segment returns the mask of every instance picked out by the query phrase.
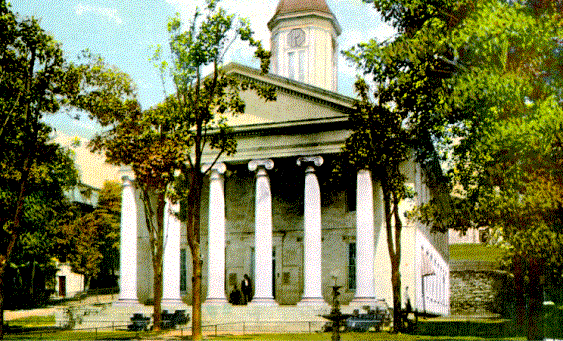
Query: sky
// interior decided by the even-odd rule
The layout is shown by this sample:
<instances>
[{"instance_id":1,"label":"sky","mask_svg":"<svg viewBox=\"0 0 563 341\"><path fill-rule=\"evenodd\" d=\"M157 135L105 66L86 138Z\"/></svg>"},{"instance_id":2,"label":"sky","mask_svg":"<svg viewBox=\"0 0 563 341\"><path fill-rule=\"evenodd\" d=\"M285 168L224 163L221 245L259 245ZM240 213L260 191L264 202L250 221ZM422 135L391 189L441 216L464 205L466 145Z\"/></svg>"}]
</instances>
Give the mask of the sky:
<instances>
[{"instance_id":1,"label":"sky","mask_svg":"<svg viewBox=\"0 0 563 341\"><path fill-rule=\"evenodd\" d=\"M10 0L13 11L23 16L32 16L39 19L43 29L51 34L59 41L68 60L75 61L82 50L87 49L94 53L99 54L110 64L114 65L131 76L137 87L138 98L143 110L162 101L165 93L169 94L172 88L169 84L164 92L158 71L149 60L157 45L167 46L168 37L166 27L169 18L179 13L184 23L192 16L196 6L202 6L204 0ZM394 35L393 29L381 21L379 14L373 7L358 0L326 0L343 29L339 40L340 50L346 50L359 43L374 38L382 40ZM273 15L279 0L223 0L220 4L230 12L249 19L258 39L262 40L263 46L269 48L269 31L266 25ZM91 139L100 128L93 122L84 117L77 121L64 114L51 115L46 120L59 134L84 139ZM358 72L340 55L338 68L339 72L339 92L345 95L353 96L352 86ZM257 61L252 58L252 51L241 45L232 45L224 62L234 61L242 64L258 67Z\"/></svg>"}]
</instances>

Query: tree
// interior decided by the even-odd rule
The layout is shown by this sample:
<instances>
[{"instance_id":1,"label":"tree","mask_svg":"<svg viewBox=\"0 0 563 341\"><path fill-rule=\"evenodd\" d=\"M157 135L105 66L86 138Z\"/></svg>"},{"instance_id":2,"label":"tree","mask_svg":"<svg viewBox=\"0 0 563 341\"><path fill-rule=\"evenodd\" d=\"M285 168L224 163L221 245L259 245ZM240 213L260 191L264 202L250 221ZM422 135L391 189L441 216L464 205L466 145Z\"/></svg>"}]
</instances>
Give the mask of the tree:
<instances>
[{"instance_id":1,"label":"tree","mask_svg":"<svg viewBox=\"0 0 563 341\"><path fill-rule=\"evenodd\" d=\"M12 12L5 1L0 1L0 28L2 32L0 40L0 58L2 62L0 68L0 108L1 112L0 141L0 162L2 166L2 214L0 220L2 234L0 256L0 337L2 337L5 274L20 239L24 234L23 225L29 212L29 206L36 198L35 194L45 182L54 181L49 169L51 163L60 162L54 156L57 147L48 143L50 129L40 121L44 114L56 112L61 106L66 104L67 95L73 91L75 70L73 66L65 63L59 45L42 30L35 19L22 19ZM37 210L35 214L48 213Z\"/></svg>"},{"instance_id":2,"label":"tree","mask_svg":"<svg viewBox=\"0 0 563 341\"><path fill-rule=\"evenodd\" d=\"M237 20L235 16L220 8L218 0L206 0L206 6L201 10L197 8L192 20L186 26L185 31L178 16L169 20L170 46L173 60L170 67L176 92L167 98L166 103L168 114L173 116L176 123L181 123L176 134L182 137L186 160L180 164L180 179L182 191L177 191L176 195L186 207L179 218L186 223L187 239L190 247L193 265L192 332L194 341L201 339L201 310L202 266L200 243L200 221L201 195L205 177L211 168L202 172L204 150L215 150L215 156L211 166L222 156L233 154L236 150L236 142L227 123L227 117L244 113L245 105L239 93L248 90L254 91L265 100L276 99L272 87L265 87L223 72L221 68L224 56L228 48L235 40L240 39L256 49L254 54L260 61L262 73L268 73L270 53L264 50L259 42L252 37L253 33L247 21L243 19ZM204 78L202 73L205 68L211 68L211 74Z\"/></svg>"},{"instance_id":3,"label":"tree","mask_svg":"<svg viewBox=\"0 0 563 341\"><path fill-rule=\"evenodd\" d=\"M118 86L109 79L97 77L95 73L86 74L88 67L75 65L65 61L61 47L52 37L44 32L35 18L23 18L12 12L6 1L2 0L0 4L0 77L0 163L2 167L0 196L2 214L0 220L2 237L0 241L0 337L3 337L4 282L7 269L17 250L19 241L27 237L26 220L33 222L29 233L37 237L36 242L45 242L45 236L34 233L42 228L37 224L42 218L55 220L52 216L61 211L50 209L39 209L43 203L37 200L48 200L53 207L60 197L55 195L41 197L38 193L55 184L59 184L59 189L49 194L59 193L61 188L74 185L76 181L76 172L68 158L61 157L58 146L49 142L50 128L41 121L44 115L56 113L62 108L78 107L90 111L106 110L109 103L105 101L84 101L85 98L108 98L117 91ZM68 176L60 174L60 169L64 169ZM80 106L88 102L91 106Z\"/></svg>"},{"instance_id":4,"label":"tree","mask_svg":"<svg viewBox=\"0 0 563 341\"><path fill-rule=\"evenodd\" d=\"M527 338L535 340L543 337L542 324L543 278L554 278L547 271L561 272L562 264L560 256L563 216L563 178L561 172L561 140L563 136L562 99L560 92L563 66L561 51L561 13L563 2L522 1L513 3L491 2L475 12L453 40L454 46L462 46L466 52L460 56L460 63L467 69L452 81L456 93L465 95L454 97L452 102L462 110L472 110L474 118L461 121L460 142L454 149L454 165L451 178L463 185L461 195L466 197L477 221L497 232L508 248L515 282L518 326L527 327Z\"/></svg>"},{"instance_id":5,"label":"tree","mask_svg":"<svg viewBox=\"0 0 563 341\"><path fill-rule=\"evenodd\" d=\"M514 254L512 265L517 289L518 325L524 326L524 298L525 287L530 298L528 313L528 339L541 338L540 305L541 280L547 262L557 265L560 261L540 250L558 251L561 214L560 169L559 165L561 137L560 108L561 52L561 1L502 1L498 0L436 1L428 2L375 0L374 4L400 33L394 40L381 43L374 41L361 45L352 51L355 57L380 86L378 97L393 102L397 109L406 112L411 133L418 139L417 158L422 165L434 198L429 205L421 209L421 218L440 231L452 227L463 229L472 226L487 226L498 231ZM442 175L440 162L448 167L447 177Z\"/></svg>"},{"instance_id":6,"label":"tree","mask_svg":"<svg viewBox=\"0 0 563 341\"><path fill-rule=\"evenodd\" d=\"M145 213L145 222L149 235L151 258L154 277L153 283L154 305L154 329L159 330L161 326L162 268L164 240L164 219L166 195L174 179L174 172L184 160L184 152L180 141L175 140L175 128L171 117L165 113L164 105L142 111L132 92L133 89L127 76L113 68L107 67L101 58L94 59L88 71L96 73L96 77L116 79L116 83L123 84L126 91L118 90L107 103L107 98L86 97L79 100L84 107L109 104L109 110L96 111L93 116L101 125L111 128L96 136L90 143L93 151L104 151L108 162L112 164L130 166L135 176L135 185L140 191Z\"/></svg>"},{"instance_id":7,"label":"tree","mask_svg":"<svg viewBox=\"0 0 563 341\"><path fill-rule=\"evenodd\" d=\"M381 186L383 196L385 221L388 250L391 262L391 277L393 296L393 310L394 332L400 332L403 326L401 314L401 278L399 269L401 260L401 243L402 219L399 213L399 202L411 195L405 185L406 177L400 172L400 164L408 161L410 148L408 132L404 127L405 120L400 111L393 110L388 103L372 103L370 89L362 78L356 81L355 87L359 97L355 110L350 117L353 133L346 141L343 151L344 159L357 170L366 169L370 170Z\"/></svg>"},{"instance_id":8,"label":"tree","mask_svg":"<svg viewBox=\"0 0 563 341\"><path fill-rule=\"evenodd\" d=\"M41 170L42 176L34 178L34 185L28 186L27 193L23 206L24 210L20 226L20 236L16 242L4 275L4 306L9 309L19 309L39 306L45 303L50 297L53 280L56 270L53 258L56 253L56 236L60 223L65 217L71 207L63 192L68 189L76 182L77 174L67 150L63 149L59 146L54 144L42 149L44 154L36 164ZM1 208L3 217L9 215L9 210L14 203L13 197L17 187L15 182L2 178L0 188L2 195ZM4 244L8 239L4 234L1 238Z\"/></svg>"},{"instance_id":9,"label":"tree","mask_svg":"<svg viewBox=\"0 0 563 341\"><path fill-rule=\"evenodd\" d=\"M119 247L120 185L116 182L106 181L99 193L99 203L91 212L84 213L81 208L76 206L71 210L72 215L66 223L61 226L57 240L59 256L68 260L74 272L85 275L85 287L89 288L92 279L103 277L107 280L116 266L117 251Z\"/></svg>"},{"instance_id":10,"label":"tree","mask_svg":"<svg viewBox=\"0 0 563 341\"><path fill-rule=\"evenodd\" d=\"M146 222L149 232L154 276L154 325L158 327L162 294L163 221L166 201L175 202L180 201L184 207L178 216L187 224L187 238L191 250L194 270L192 313L193 339L201 339L201 283L202 265L200 247L200 206L203 181L209 169L202 172L204 151L216 151L215 161L224 155L235 153L236 143L226 122L226 116L244 113L244 103L238 94L243 90L254 90L263 97L273 99L272 89L264 89L248 81L242 80L223 72L221 67L225 51L234 40L239 39L247 42L256 49L256 56L260 58L263 71L267 71L269 54L261 48L261 43L252 39L252 32L247 22L227 13L218 6L218 0L209 0L203 9L198 9L184 31L178 15L168 22L172 63L162 61L160 48L152 59L158 63L163 75L169 69L175 85L175 93L167 97L164 102L143 112L134 99L116 98L115 109L95 116L102 125L110 127L108 131L97 136L92 143L94 150L104 150L110 163L130 165L135 175L136 183L141 192L146 214ZM211 74L205 78L202 74L203 69L211 65ZM107 70L101 64L91 69Z\"/></svg>"}]
</instances>

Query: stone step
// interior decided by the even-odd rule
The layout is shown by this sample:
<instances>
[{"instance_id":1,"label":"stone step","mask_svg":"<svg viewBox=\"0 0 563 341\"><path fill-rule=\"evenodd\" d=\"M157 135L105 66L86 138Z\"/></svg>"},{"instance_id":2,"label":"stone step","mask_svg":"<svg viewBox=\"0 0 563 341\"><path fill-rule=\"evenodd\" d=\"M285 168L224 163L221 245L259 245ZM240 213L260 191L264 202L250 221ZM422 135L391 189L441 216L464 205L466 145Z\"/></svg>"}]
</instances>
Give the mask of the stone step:
<instances>
[{"instance_id":1,"label":"stone step","mask_svg":"<svg viewBox=\"0 0 563 341\"><path fill-rule=\"evenodd\" d=\"M318 305L266 305L252 304L241 306L237 306L229 304L203 304L202 309L202 324L205 328L222 332L233 330L246 331L274 332L318 330L328 321L320 315L330 314L331 307L327 303ZM131 316L135 313L140 313L146 316L153 316L153 306L137 305L119 305L114 303L94 306L76 307L72 309L75 329L87 329L91 328L106 329L123 329L129 324ZM162 309L172 313L176 310L182 309L192 317L192 307L184 304L163 305ZM56 314L57 325L65 325L69 320L69 311L65 309L59 309ZM352 313L354 309L363 310L361 306L346 305L341 307L342 313ZM188 324L186 328L192 325Z\"/></svg>"}]
</instances>

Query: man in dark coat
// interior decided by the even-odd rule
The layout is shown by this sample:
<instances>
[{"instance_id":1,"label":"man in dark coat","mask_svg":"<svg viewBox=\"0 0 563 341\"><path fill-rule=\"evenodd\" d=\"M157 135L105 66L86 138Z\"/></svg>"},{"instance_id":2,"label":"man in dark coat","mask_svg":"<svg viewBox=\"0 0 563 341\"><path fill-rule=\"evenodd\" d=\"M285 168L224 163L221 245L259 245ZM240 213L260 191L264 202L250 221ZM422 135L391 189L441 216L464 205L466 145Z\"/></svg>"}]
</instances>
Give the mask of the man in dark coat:
<instances>
[{"instance_id":1,"label":"man in dark coat","mask_svg":"<svg viewBox=\"0 0 563 341\"><path fill-rule=\"evenodd\" d=\"M246 304L251 301L252 289L252 284L250 279L248 275L246 273L241 283L242 299L242 304Z\"/></svg>"}]
</instances>

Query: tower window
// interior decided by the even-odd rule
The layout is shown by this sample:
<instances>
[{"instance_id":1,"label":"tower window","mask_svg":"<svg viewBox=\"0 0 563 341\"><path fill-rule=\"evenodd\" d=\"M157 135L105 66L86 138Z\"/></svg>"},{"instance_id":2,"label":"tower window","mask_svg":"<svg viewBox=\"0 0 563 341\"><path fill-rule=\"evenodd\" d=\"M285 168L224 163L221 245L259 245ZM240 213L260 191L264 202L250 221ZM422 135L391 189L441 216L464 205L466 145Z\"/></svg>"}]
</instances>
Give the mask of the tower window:
<instances>
[{"instance_id":1,"label":"tower window","mask_svg":"<svg viewBox=\"0 0 563 341\"><path fill-rule=\"evenodd\" d=\"M300 50L298 53L299 58L298 69L299 67L298 71L299 81L304 81L305 79L304 75L305 73L305 52L304 50Z\"/></svg>"},{"instance_id":2,"label":"tower window","mask_svg":"<svg viewBox=\"0 0 563 341\"><path fill-rule=\"evenodd\" d=\"M291 79L295 79L295 56L295 52L289 52L288 55L288 77Z\"/></svg>"},{"instance_id":3,"label":"tower window","mask_svg":"<svg viewBox=\"0 0 563 341\"><path fill-rule=\"evenodd\" d=\"M293 51L288 53L288 77L294 80L305 81L305 69L306 57L305 50L300 50L298 51Z\"/></svg>"}]
</instances>

